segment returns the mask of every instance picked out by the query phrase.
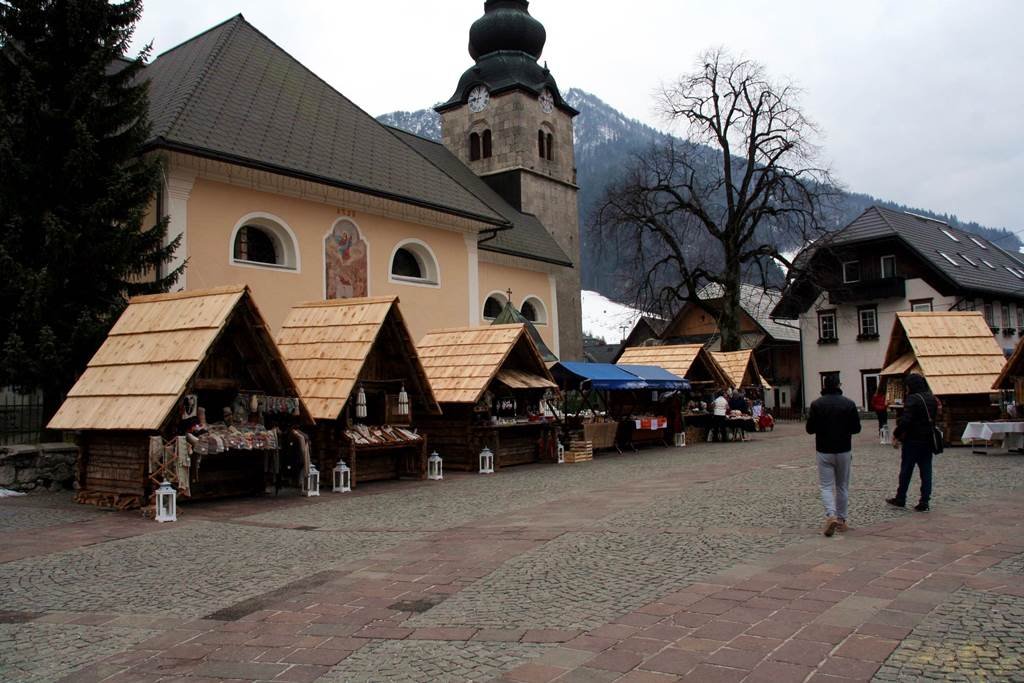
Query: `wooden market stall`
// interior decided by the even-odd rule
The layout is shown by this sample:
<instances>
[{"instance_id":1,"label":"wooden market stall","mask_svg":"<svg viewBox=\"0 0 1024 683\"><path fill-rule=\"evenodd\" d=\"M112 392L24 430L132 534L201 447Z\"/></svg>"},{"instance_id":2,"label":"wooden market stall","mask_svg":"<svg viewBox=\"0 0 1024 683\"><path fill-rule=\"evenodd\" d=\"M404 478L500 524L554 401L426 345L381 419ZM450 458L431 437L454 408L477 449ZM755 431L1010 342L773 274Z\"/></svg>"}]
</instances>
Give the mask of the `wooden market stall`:
<instances>
[{"instance_id":1,"label":"wooden market stall","mask_svg":"<svg viewBox=\"0 0 1024 683\"><path fill-rule=\"evenodd\" d=\"M1020 411L1024 409L1024 341L1020 341L1014 351L1003 367L996 381L991 388L995 391L1007 392L1011 395L1018 419L1022 415Z\"/></svg>"},{"instance_id":2,"label":"wooden market stall","mask_svg":"<svg viewBox=\"0 0 1024 683\"><path fill-rule=\"evenodd\" d=\"M317 420L312 447L313 460L325 476L343 459L351 469L351 486L367 481L405 477L426 478L427 440L415 431L414 418L441 413L402 316L397 297L339 299L298 305L291 310L280 331L277 344L312 416Z\"/></svg>"},{"instance_id":3,"label":"wooden market stall","mask_svg":"<svg viewBox=\"0 0 1024 683\"><path fill-rule=\"evenodd\" d=\"M669 445L683 428L681 410L685 396L690 390L689 382L659 367L575 362L563 361L554 365L550 370L566 396L575 391L579 394L577 413L565 417L570 432L581 433L583 439L591 444L594 451L613 447L621 453L624 447L636 450L637 445L650 444Z\"/></svg>"},{"instance_id":4,"label":"wooden market stall","mask_svg":"<svg viewBox=\"0 0 1024 683\"><path fill-rule=\"evenodd\" d=\"M733 387L747 391L752 390L760 395L765 391L773 388L762 375L758 366L755 355L752 349L748 349L731 352L710 351L712 357L729 380Z\"/></svg>"},{"instance_id":5,"label":"wooden market stall","mask_svg":"<svg viewBox=\"0 0 1024 683\"><path fill-rule=\"evenodd\" d=\"M932 391L942 401L942 413L939 422L948 443L959 443L967 422L990 420L998 417L998 407L993 404L992 394L1005 362L1003 352L994 338L981 312L903 312L897 313L881 374L888 403L899 411L905 398L904 376L916 372L926 378Z\"/></svg>"},{"instance_id":6,"label":"wooden market stall","mask_svg":"<svg viewBox=\"0 0 1024 683\"><path fill-rule=\"evenodd\" d=\"M557 424L546 413L544 404L558 388L536 346L522 324L440 330L428 333L417 346L424 368L443 411L443 417L430 416L420 422L433 447L442 454L445 468L475 471L479 469L479 454L485 446L493 452L495 469L525 463L554 460L557 456Z\"/></svg>"},{"instance_id":7,"label":"wooden market stall","mask_svg":"<svg viewBox=\"0 0 1024 683\"><path fill-rule=\"evenodd\" d=\"M286 444L302 439L296 427L312 423L264 321L245 285L208 290L135 297L128 305L47 427L78 432L79 452L76 501L123 509L142 506L163 478L175 485L180 496L193 499L264 492L268 477L279 473L279 453Z\"/></svg>"},{"instance_id":8,"label":"wooden market stall","mask_svg":"<svg viewBox=\"0 0 1024 683\"><path fill-rule=\"evenodd\" d=\"M710 407L716 392L736 387L734 383L719 365L710 351L701 344L661 344L626 348L618 361L620 365L636 364L657 366L689 381L692 388L691 394L696 405L704 404L704 409L683 412L687 427L687 442L695 442L705 437L711 424Z\"/></svg>"}]
</instances>

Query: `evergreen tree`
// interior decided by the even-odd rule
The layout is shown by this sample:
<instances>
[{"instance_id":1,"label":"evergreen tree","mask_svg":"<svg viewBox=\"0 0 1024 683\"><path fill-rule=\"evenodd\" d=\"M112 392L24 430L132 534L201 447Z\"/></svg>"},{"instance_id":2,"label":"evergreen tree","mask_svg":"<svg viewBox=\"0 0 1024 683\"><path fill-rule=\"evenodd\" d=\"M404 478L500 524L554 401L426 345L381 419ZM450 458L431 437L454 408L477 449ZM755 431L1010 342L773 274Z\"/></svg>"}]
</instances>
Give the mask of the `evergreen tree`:
<instances>
[{"instance_id":1,"label":"evergreen tree","mask_svg":"<svg viewBox=\"0 0 1024 683\"><path fill-rule=\"evenodd\" d=\"M0 0L0 384L44 390L50 413L84 367L123 308L129 295L167 290L181 273L164 270L177 243L165 244L166 220L153 216L161 178L160 160L140 152L149 137L148 86L143 74L149 46L133 59L124 58L142 7L142 0Z\"/></svg>"}]
</instances>

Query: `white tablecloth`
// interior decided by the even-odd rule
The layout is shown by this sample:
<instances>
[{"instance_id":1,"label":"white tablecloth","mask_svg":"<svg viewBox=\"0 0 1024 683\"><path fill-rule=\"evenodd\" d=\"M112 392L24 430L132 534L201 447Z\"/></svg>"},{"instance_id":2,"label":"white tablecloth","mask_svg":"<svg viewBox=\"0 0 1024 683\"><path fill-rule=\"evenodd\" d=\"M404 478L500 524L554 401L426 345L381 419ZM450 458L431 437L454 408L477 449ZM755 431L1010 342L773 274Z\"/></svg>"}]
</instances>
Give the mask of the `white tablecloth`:
<instances>
[{"instance_id":1,"label":"white tablecloth","mask_svg":"<svg viewBox=\"0 0 1024 683\"><path fill-rule=\"evenodd\" d=\"M1024 448L1024 422L972 422L967 424L960 441L967 442L975 440L989 441L994 440L1002 440L1005 448L1010 449L1017 449Z\"/></svg>"}]
</instances>

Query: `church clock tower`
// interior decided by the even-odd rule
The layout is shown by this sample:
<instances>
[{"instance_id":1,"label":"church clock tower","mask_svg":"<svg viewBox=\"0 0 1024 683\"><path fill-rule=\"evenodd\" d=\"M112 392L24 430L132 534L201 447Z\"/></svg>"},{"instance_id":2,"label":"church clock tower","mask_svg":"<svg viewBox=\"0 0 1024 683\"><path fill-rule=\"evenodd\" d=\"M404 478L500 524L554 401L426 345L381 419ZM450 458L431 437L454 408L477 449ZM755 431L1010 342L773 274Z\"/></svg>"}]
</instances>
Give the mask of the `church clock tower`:
<instances>
[{"instance_id":1,"label":"church clock tower","mask_svg":"<svg viewBox=\"0 0 1024 683\"><path fill-rule=\"evenodd\" d=\"M582 360L582 335L579 264L580 260L579 227L572 119L579 113L565 102L552 75L539 61L547 36L543 25L528 13L529 0L486 0L484 15L470 27L469 53L476 63L464 73L451 99L435 108L441 116L443 144L519 211L536 215L572 262L573 268L551 266L557 283L557 302L561 358Z\"/></svg>"}]
</instances>

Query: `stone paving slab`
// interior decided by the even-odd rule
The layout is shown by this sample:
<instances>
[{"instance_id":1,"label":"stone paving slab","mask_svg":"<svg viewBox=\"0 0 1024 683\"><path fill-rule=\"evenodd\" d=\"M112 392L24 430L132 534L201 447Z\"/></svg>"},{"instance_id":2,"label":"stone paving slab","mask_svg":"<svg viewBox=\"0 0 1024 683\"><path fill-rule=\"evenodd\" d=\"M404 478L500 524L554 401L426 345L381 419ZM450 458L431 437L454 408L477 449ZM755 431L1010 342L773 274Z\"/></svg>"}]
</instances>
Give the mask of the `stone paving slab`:
<instances>
[{"instance_id":1,"label":"stone paving slab","mask_svg":"<svg viewBox=\"0 0 1024 683\"><path fill-rule=\"evenodd\" d=\"M0 681L24 683L41 683L53 681L68 673L99 661L158 633L157 631L130 627L105 627L68 624L27 623L23 624L0 624Z\"/></svg>"},{"instance_id":2,"label":"stone paving slab","mask_svg":"<svg viewBox=\"0 0 1024 683\"><path fill-rule=\"evenodd\" d=\"M936 462L936 493L931 516L887 508L881 503L895 482L898 455L862 436L855 447L852 532L828 540L820 535L821 514L808 440L800 425L785 425L748 443L657 449L575 465L514 467L493 477L458 475L440 485L409 482L364 487L354 495L228 501L184 508L180 524L163 526L88 509L84 521L18 532L0 553L0 591L13 600L0 608L0 628L56 629L55 633L86 633L58 657L41 645L0 640L0 662L16 656L69 681L341 681L358 680L653 681L868 680L900 657L907 643L935 644L930 619L956 608L955 596L971 594L1016 620L1016 600L1024 599L1024 577L1014 571L1023 519L1024 458L987 459L953 448ZM1010 666L1014 653L997 649L998 666ZM110 640L122 630L142 634L138 640ZM949 681L961 673L940 671Z\"/></svg>"}]
</instances>

